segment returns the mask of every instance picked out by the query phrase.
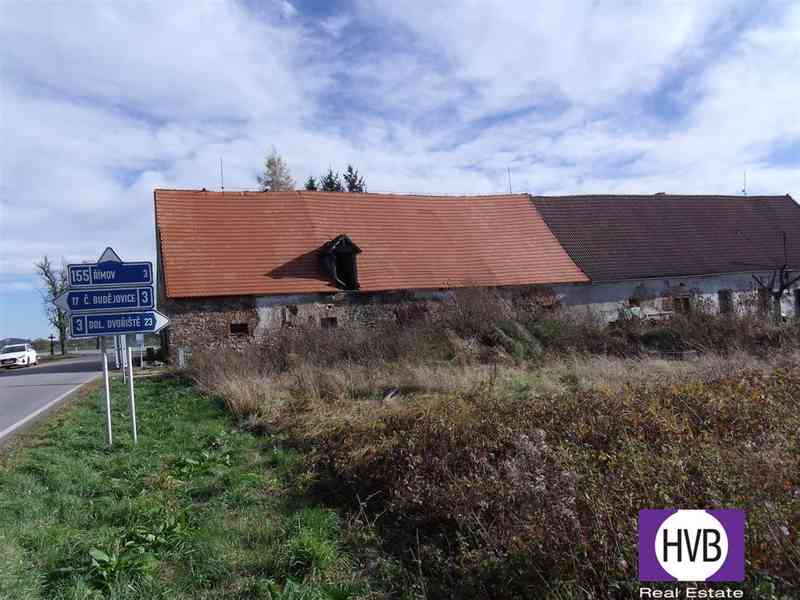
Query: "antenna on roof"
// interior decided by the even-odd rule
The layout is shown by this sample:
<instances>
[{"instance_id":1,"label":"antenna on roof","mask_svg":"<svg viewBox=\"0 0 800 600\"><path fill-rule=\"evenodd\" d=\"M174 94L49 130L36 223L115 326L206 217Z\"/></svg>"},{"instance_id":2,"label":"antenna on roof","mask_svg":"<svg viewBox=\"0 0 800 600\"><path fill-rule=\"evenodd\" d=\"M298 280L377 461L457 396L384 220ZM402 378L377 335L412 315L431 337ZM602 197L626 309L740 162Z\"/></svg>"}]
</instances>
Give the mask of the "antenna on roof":
<instances>
[{"instance_id":1,"label":"antenna on roof","mask_svg":"<svg viewBox=\"0 0 800 600\"><path fill-rule=\"evenodd\" d=\"M223 160L221 156L220 157L219 161L220 163L220 179L221 191L224 191L224 177L223 164Z\"/></svg>"},{"instance_id":2,"label":"antenna on roof","mask_svg":"<svg viewBox=\"0 0 800 600\"><path fill-rule=\"evenodd\" d=\"M511 176L510 167L507 167L508 190L509 195L510 194L512 193Z\"/></svg>"},{"instance_id":3,"label":"antenna on roof","mask_svg":"<svg viewBox=\"0 0 800 600\"><path fill-rule=\"evenodd\" d=\"M742 194L747 197L747 186L746 171L744 171L743 176L743 183Z\"/></svg>"}]
</instances>

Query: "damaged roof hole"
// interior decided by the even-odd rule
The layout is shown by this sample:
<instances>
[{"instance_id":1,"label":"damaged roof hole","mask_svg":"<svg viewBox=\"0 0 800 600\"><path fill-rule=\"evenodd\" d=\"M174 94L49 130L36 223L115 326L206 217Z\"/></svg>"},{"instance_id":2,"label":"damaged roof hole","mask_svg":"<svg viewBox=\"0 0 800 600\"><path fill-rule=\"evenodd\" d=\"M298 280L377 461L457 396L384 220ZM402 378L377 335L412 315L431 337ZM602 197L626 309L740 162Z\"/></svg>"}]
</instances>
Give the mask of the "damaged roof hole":
<instances>
[{"instance_id":1,"label":"damaged roof hole","mask_svg":"<svg viewBox=\"0 0 800 600\"><path fill-rule=\"evenodd\" d=\"M320 257L320 265L323 273L329 277L338 288L346 290L359 290L357 267L357 256L362 250L347 236L342 234L322 246Z\"/></svg>"}]
</instances>

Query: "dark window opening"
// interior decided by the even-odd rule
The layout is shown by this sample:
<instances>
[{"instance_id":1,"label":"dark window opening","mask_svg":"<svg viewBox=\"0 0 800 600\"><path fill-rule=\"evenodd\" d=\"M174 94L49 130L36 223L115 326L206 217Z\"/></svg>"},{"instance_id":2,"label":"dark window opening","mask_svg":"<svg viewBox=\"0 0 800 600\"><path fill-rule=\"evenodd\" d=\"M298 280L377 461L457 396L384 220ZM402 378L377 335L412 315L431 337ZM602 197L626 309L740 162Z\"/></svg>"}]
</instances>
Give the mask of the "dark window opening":
<instances>
[{"instance_id":1,"label":"dark window opening","mask_svg":"<svg viewBox=\"0 0 800 600\"><path fill-rule=\"evenodd\" d=\"M358 290L359 286L357 270L357 255L362 251L345 235L341 235L322 246L320 257L320 265L323 273L329 277L337 287L346 290Z\"/></svg>"},{"instance_id":2,"label":"dark window opening","mask_svg":"<svg viewBox=\"0 0 800 600\"><path fill-rule=\"evenodd\" d=\"M800 318L800 289L796 289L794 292L794 314L795 318Z\"/></svg>"},{"instance_id":3,"label":"dark window opening","mask_svg":"<svg viewBox=\"0 0 800 600\"><path fill-rule=\"evenodd\" d=\"M354 290L358 288L358 284L356 274L356 255L353 253L339 253L335 255L335 265L337 277L343 284L345 289Z\"/></svg>"},{"instance_id":4,"label":"dark window opening","mask_svg":"<svg viewBox=\"0 0 800 600\"><path fill-rule=\"evenodd\" d=\"M338 321L336 317L322 317L320 323L322 328L334 328L338 326Z\"/></svg>"},{"instance_id":5,"label":"dark window opening","mask_svg":"<svg viewBox=\"0 0 800 600\"><path fill-rule=\"evenodd\" d=\"M733 313L733 295L732 290L721 290L718 292L719 310L720 314L729 314Z\"/></svg>"},{"instance_id":6,"label":"dark window opening","mask_svg":"<svg viewBox=\"0 0 800 600\"><path fill-rule=\"evenodd\" d=\"M673 299L673 307L675 312L681 314L689 314L691 311L691 298L688 296L681 296Z\"/></svg>"},{"instance_id":7,"label":"dark window opening","mask_svg":"<svg viewBox=\"0 0 800 600\"><path fill-rule=\"evenodd\" d=\"M640 307L641 305L641 299L637 297L631 297L629 300L629 306L632 307Z\"/></svg>"},{"instance_id":8,"label":"dark window opening","mask_svg":"<svg viewBox=\"0 0 800 600\"><path fill-rule=\"evenodd\" d=\"M247 323L230 323L230 335L249 335L249 327Z\"/></svg>"}]
</instances>

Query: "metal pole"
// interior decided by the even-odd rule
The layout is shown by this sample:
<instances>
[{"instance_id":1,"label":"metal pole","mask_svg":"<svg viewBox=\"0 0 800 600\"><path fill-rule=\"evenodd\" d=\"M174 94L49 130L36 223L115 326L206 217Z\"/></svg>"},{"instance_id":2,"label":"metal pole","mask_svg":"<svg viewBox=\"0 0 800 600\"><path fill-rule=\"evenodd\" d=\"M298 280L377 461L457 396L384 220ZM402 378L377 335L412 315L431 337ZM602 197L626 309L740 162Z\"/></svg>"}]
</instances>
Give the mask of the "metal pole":
<instances>
[{"instance_id":1,"label":"metal pole","mask_svg":"<svg viewBox=\"0 0 800 600\"><path fill-rule=\"evenodd\" d=\"M133 371L132 347L127 347L128 361L128 379L129 401L129 408L131 423L131 427L133 443L134 445L138 443L137 426L135 401Z\"/></svg>"},{"instance_id":2,"label":"metal pole","mask_svg":"<svg viewBox=\"0 0 800 600\"><path fill-rule=\"evenodd\" d=\"M121 335L117 336L118 340L118 347L119 351L120 359L119 367L122 373L123 381L124 383L126 380L126 370L127 348L126 337Z\"/></svg>"},{"instance_id":3,"label":"metal pole","mask_svg":"<svg viewBox=\"0 0 800 600\"><path fill-rule=\"evenodd\" d=\"M101 346L103 367L104 384L105 392L106 425L106 442L109 447L111 447L113 442L112 437L111 404L111 399L109 375L108 362L108 358L106 350L106 341L103 337Z\"/></svg>"}]
</instances>

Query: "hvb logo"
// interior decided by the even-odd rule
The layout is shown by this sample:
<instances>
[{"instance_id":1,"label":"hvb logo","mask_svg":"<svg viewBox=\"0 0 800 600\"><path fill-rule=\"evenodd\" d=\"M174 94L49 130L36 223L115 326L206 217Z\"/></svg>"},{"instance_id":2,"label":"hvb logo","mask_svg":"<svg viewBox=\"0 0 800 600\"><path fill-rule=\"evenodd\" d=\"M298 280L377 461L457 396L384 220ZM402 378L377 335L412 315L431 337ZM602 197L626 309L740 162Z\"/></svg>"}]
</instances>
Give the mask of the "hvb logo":
<instances>
[{"instance_id":1,"label":"hvb logo","mask_svg":"<svg viewBox=\"0 0 800 600\"><path fill-rule=\"evenodd\" d=\"M744 540L745 512L740 510L684 510L666 509L662 510L640 510L639 515L639 577L641 581L742 581L744 577Z\"/></svg>"}]
</instances>

